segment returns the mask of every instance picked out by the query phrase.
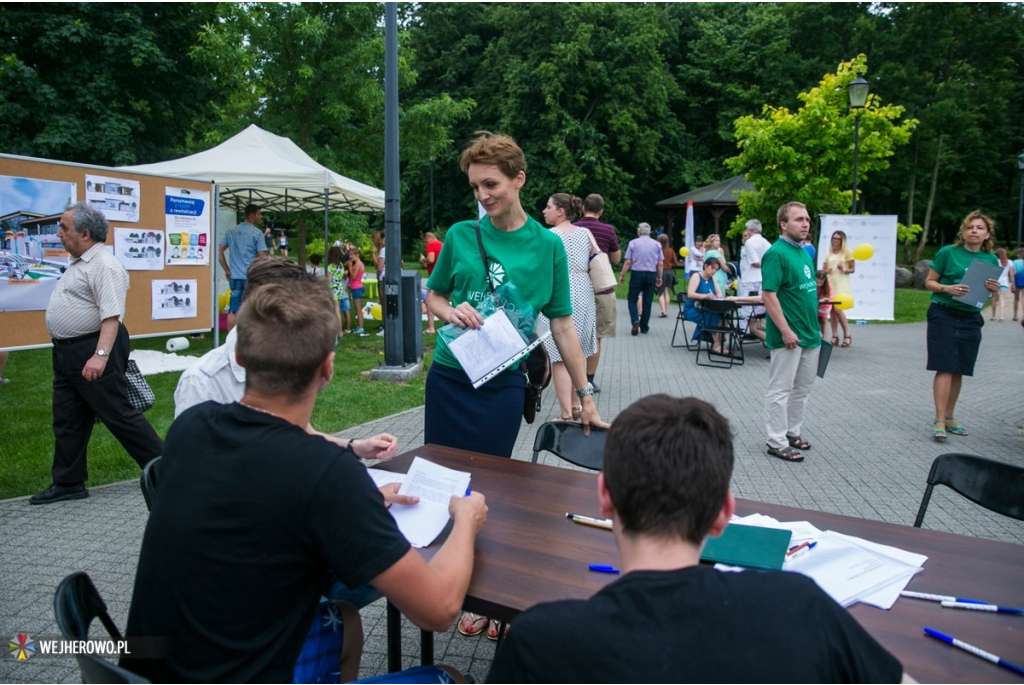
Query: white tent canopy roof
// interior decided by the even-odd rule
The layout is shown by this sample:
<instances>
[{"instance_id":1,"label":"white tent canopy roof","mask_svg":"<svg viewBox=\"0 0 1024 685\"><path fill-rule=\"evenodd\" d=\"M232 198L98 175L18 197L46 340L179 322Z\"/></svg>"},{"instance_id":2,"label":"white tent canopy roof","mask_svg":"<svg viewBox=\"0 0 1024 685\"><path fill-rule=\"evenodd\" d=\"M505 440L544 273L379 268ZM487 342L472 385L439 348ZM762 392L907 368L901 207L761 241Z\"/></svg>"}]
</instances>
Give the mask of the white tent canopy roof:
<instances>
[{"instance_id":1,"label":"white tent canopy roof","mask_svg":"<svg viewBox=\"0 0 1024 685\"><path fill-rule=\"evenodd\" d=\"M233 137L213 148L187 157L151 164L121 167L128 171L158 174L211 182L219 186L220 206L240 210L249 203L259 204L265 210L284 212L304 210L332 210L368 213L382 212L385 205L384 192L341 175L319 164L288 138L272 134L253 124Z\"/></svg>"}]
</instances>

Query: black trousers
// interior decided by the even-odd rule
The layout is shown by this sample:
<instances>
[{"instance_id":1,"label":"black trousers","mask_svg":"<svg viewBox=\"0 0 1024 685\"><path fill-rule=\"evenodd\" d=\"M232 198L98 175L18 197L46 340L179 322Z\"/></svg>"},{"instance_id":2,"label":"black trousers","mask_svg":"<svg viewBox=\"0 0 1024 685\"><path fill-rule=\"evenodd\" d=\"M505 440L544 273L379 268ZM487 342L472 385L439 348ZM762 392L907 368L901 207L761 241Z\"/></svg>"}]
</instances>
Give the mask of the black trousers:
<instances>
[{"instance_id":1,"label":"black trousers","mask_svg":"<svg viewBox=\"0 0 1024 685\"><path fill-rule=\"evenodd\" d=\"M96 417L100 418L140 467L162 453L162 441L146 418L128 400L125 374L129 353L129 337L126 328L121 324L102 377L94 381L86 381L82 375L83 366L95 353L98 337L66 345L55 345L52 351L52 363L54 376L52 401L55 444L52 478L55 484L74 485L87 480L87 448Z\"/></svg>"}]
</instances>

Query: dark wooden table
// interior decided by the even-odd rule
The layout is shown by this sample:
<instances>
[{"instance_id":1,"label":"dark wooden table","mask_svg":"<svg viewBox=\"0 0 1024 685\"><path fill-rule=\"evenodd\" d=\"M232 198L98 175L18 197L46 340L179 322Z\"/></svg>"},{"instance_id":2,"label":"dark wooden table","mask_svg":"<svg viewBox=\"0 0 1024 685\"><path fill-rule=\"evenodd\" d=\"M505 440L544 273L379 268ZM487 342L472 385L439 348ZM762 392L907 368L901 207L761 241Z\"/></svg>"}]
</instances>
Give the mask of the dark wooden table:
<instances>
[{"instance_id":1,"label":"dark wooden table","mask_svg":"<svg viewBox=\"0 0 1024 685\"><path fill-rule=\"evenodd\" d=\"M379 468L405 473L414 455L450 468L472 473L471 488L487 497L488 521L476 542L474 572L463 608L504 621L537 603L570 598L587 598L617 577L588 571L588 563L619 564L620 560L611 532L577 524L565 518L566 512L598 517L595 474L488 456L429 444L407 452ZM822 530L832 530L929 556L923 571L911 580L908 590L973 598L1010 606L1024 606L1024 546L740 499L736 500L738 515L761 513L783 521L809 521ZM902 662L907 673L922 682L1022 682L1018 675L923 635L923 626L931 627L1018 664L1024 664L1024 617L944 609L937 603L900 598L889 612L858 604L848 610L882 644ZM429 560L440 546L437 542L421 551Z\"/></svg>"}]
</instances>

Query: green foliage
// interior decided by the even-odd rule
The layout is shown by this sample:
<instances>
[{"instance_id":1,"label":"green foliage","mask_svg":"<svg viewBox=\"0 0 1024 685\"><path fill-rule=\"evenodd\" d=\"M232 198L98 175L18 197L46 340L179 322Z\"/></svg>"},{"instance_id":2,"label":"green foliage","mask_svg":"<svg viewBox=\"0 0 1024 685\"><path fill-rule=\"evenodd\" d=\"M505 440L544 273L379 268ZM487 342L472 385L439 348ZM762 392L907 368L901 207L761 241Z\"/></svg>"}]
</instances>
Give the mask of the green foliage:
<instances>
[{"instance_id":1,"label":"green foliage","mask_svg":"<svg viewBox=\"0 0 1024 685\"><path fill-rule=\"evenodd\" d=\"M922 226L918 224L912 224L908 226L901 223L897 223L897 242L901 243L912 240L923 230Z\"/></svg>"},{"instance_id":2,"label":"green foliage","mask_svg":"<svg viewBox=\"0 0 1024 685\"><path fill-rule=\"evenodd\" d=\"M197 27L215 17L215 6L196 3L64 3L34 4L4 3L0 5L0 151L61 160L113 165L153 162L180 155L189 131L209 121L215 91L200 68L188 58L188 49L195 40Z\"/></svg>"},{"instance_id":3,"label":"green foliage","mask_svg":"<svg viewBox=\"0 0 1024 685\"><path fill-rule=\"evenodd\" d=\"M802 104L795 113L784 107L764 106L761 117L745 116L736 120L735 127L740 154L725 162L735 173L744 173L757 190L741 193L739 201L740 212L728 235L734 236L742 232L744 223L751 218L761 218L769 237L777 232L774 219L777 208L789 201L803 201L812 216L824 213L844 213L851 204L851 192L844 189L852 179L854 125L855 115L847 105L847 86L854 78L867 72L867 58L862 54L852 61L840 64L836 74L827 74L816 87L798 97ZM895 148L907 142L918 121L911 119L896 124L904 109L898 105L883 105L879 96L872 93L860 117L859 178L864 179L873 171L886 168Z\"/></svg>"}]
</instances>

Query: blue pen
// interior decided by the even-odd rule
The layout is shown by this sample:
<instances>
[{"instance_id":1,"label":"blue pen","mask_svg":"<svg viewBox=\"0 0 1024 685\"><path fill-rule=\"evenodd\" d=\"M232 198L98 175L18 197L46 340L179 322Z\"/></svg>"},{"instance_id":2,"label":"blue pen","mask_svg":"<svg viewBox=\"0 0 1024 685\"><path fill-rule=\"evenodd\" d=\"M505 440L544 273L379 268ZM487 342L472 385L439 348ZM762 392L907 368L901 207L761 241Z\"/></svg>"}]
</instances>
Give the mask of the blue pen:
<instances>
[{"instance_id":1,"label":"blue pen","mask_svg":"<svg viewBox=\"0 0 1024 685\"><path fill-rule=\"evenodd\" d=\"M1020 675L1024 675L1024 669L995 655L954 638L931 628L925 627L924 630L925 634L939 640L947 643L1014 672Z\"/></svg>"},{"instance_id":2,"label":"blue pen","mask_svg":"<svg viewBox=\"0 0 1024 685\"><path fill-rule=\"evenodd\" d=\"M619 570L610 565L596 564L590 564L588 570L601 573L615 574L619 574L621 572Z\"/></svg>"},{"instance_id":3,"label":"blue pen","mask_svg":"<svg viewBox=\"0 0 1024 685\"><path fill-rule=\"evenodd\" d=\"M803 543L789 550L785 558L785 561L791 561L800 558L806 554L817 545L816 541L811 543Z\"/></svg>"},{"instance_id":4,"label":"blue pen","mask_svg":"<svg viewBox=\"0 0 1024 685\"><path fill-rule=\"evenodd\" d=\"M1024 609L987 604L957 601L942 601L941 605L946 608L951 608L978 611L1019 615L1024 615Z\"/></svg>"}]
</instances>

